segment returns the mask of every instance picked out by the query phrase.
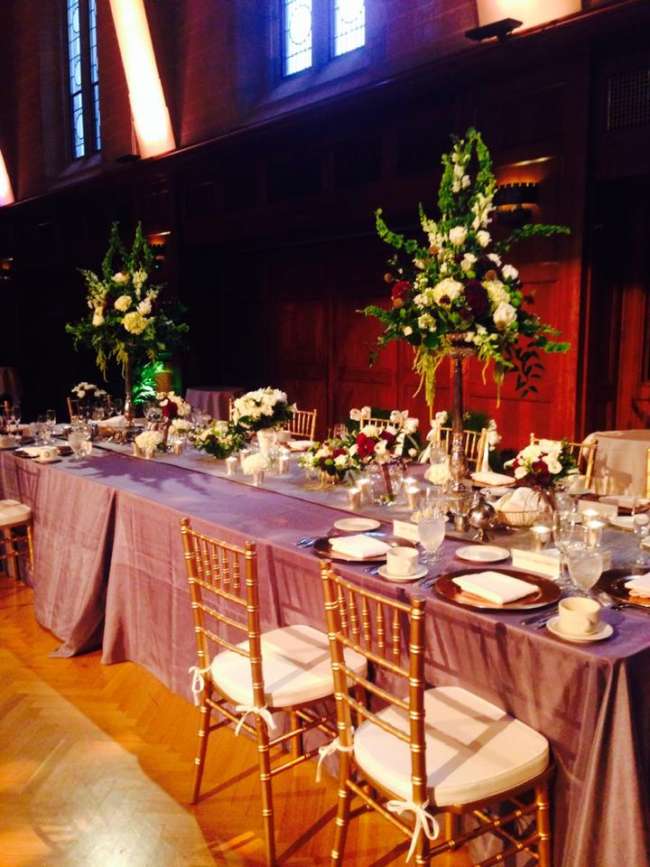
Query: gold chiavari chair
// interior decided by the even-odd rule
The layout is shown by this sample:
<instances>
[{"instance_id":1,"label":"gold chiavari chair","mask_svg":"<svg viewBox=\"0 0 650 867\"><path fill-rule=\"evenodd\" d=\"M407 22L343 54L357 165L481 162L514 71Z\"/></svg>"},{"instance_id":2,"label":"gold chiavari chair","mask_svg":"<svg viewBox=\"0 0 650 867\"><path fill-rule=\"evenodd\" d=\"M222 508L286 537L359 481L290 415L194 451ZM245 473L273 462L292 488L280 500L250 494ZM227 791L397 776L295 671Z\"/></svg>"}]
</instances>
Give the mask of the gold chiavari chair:
<instances>
[{"instance_id":1,"label":"gold chiavari chair","mask_svg":"<svg viewBox=\"0 0 650 867\"><path fill-rule=\"evenodd\" d=\"M542 867L550 867L551 857L548 790L549 746L546 738L493 705L459 686L424 689L424 598L413 598L409 605L366 590L339 577L325 561L321 566L336 705L338 738L329 747L339 751L339 778L335 835L330 864L345 864L344 849L352 796L356 796L412 839L407 861L415 851L417 865L428 864L432 857L454 851L487 832L502 840L504 851L477 863L484 867L498 863L519 852L526 852ZM394 693L350 669L343 654L350 651L364 655L377 675L383 671L395 684ZM382 709L372 713L349 689L350 683L361 685L370 695L379 699ZM513 825L520 820L536 821L534 830L517 831ZM439 841L439 829L433 813L445 813L445 834ZM459 826L462 815L474 820L475 827L463 831ZM402 641L408 642L408 665L402 665ZM352 712L364 721L352 732ZM409 813L414 817L412 827L400 817ZM532 802L525 796L534 791Z\"/></svg>"},{"instance_id":2,"label":"gold chiavari chair","mask_svg":"<svg viewBox=\"0 0 650 867\"><path fill-rule=\"evenodd\" d=\"M647 451L646 474L646 491L645 496L650 499L650 447Z\"/></svg>"},{"instance_id":3,"label":"gold chiavari chair","mask_svg":"<svg viewBox=\"0 0 650 867\"><path fill-rule=\"evenodd\" d=\"M79 416L80 412L79 413L80 402L77 398L73 398L67 397L67 406L69 415L69 419L71 422L74 416Z\"/></svg>"},{"instance_id":4,"label":"gold chiavari chair","mask_svg":"<svg viewBox=\"0 0 650 867\"><path fill-rule=\"evenodd\" d=\"M478 470L484 449L487 432L485 428L480 431L465 429L463 432L463 442L465 454L465 459L471 470ZM451 454L452 438L453 429L450 427L441 427L441 446L446 450L447 454Z\"/></svg>"},{"instance_id":5,"label":"gold chiavari chair","mask_svg":"<svg viewBox=\"0 0 650 867\"><path fill-rule=\"evenodd\" d=\"M261 632L255 544L248 542L241 547L210 538L192 530L189 519L182 518L181 531L191 599L198 660L193 668L192 690L201 710L192 803L198 801L206 759L209 733L234 722L236 735L243 729L256 739L267 859L269 864L275 864L275 841L271 782L274 776L314 756L319 750L304 750L303 735L316 727L331 737L335 732L333 723L314 709L315 703L332 694L333 689L326 635L310 626L298 625ZM278 711L289 715L288 731L275 737L269 734L276 727L272 715ZM270 750L282 744L289 746L289 757L279 763L271 760ZM350 653L347 662L355 672L365 671L365 657ZM215 711L222 717L211 725L211 715ZM246 721L251 715L255 724Z\"/></svg>"},{"instance_id":6,"label":"gold chiavari chair","mask_svg":"<svg viewBox=\"0 0 650 867\"><path fill-rule=\"evenodd\" d=\"M300 410L296 408L290 421L283 427L293 436L311 440L315 439L316 426L317 420L317 409L309 410Z\"/></svg>"},{"instance_id":7,"label":"gold chiavari chair","mask_svg":"<svg viewBox=\"0 0 650 867\"><path fill-rule=\"evenodd\" d=\"M590 488L593 481L595 461L598 443L598 440L594 438L591 442L585 442L581 443L568 441L568 445L575 460L581 474L585 476L585 487ZM542 438L530 433L530 444L538 444Z\"/></svg>"},{"instance_id":8,"label":"gold chiavari chair","mask_svg":"<svg viewBox=\"0 0 650 867\"><path fill-rule=\"evenodd\" d=\"M16 561L20 558L26 558L33 569L34 558L32 524L32 512L30 507L15 500L6 499L0 501L0 563L6 564L8 574L17 578Z\"/></svg>"}]
</instances>

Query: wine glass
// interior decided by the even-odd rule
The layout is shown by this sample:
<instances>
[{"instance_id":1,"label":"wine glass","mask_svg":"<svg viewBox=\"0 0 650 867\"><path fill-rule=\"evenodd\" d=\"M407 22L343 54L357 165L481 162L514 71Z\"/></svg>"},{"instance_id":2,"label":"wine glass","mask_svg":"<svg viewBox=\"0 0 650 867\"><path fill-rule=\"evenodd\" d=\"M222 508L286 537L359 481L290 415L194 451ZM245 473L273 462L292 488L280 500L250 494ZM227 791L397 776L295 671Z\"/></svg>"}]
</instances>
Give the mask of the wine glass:
<instances>
[{"instance_id":1,"label":"wine glass","mask_svg":"<svg viewBox=\"0 0 650 867\"><path fill-rule=\"evenodd\" d=\"M431 566L437 558L438 551L444 541L446 524L446 515L442 508L430 507L424 510L417 525L418 531L418 538L425 552L425 561L427 566Z\"/></svg>"},{"instance_id":2,"label":"wine glass","mask_svg":"<svg viewBox=\"0 0 650 867\"><path fill-rule=\"evenodd\" d=\"M84 448L84 436L82 427L78 424L73 426L68 435L68 443L73 452L73 460L80 460L83 454Z\"/></svg>"},{"instance_id":3,"label":"wine glass","mask_svg":"<svg viewBox=\"0 0 650 867\"><path fill-rule=\"evenodd\" d=\"M583 596L592 597L591 589L597 582L603 570L603 558L601 550L593 548L589 548L582 544L568 544L566 554L571 580Z\"/></svg>"},{"instance_id":4,"label":"wine glass","mask_svg":"<svg viewBox=\"0 0 650 867\"><path fill-rule=\"evenodd\" d=\"M53 409L46 410L45 419L47 425L51 432L53 432L57 422L56 415L56 411Z\"/></svg>"},{"instance_id":5,"label":"wine glass","mask_svg":"<svg viewBox=\"0 0 650 867\"><path fill-rule=\"evenodd\" d=\"M559 582L560 586L566 589L570 586L570 580L567 571L568 567L567 558L567 548L572 544L576 543L577 539L576 520L576 515L573 511L563 512L558 511L555 516L552 529L553 537L555 545L560 553L560 573Z\"/></svg>"},{"instance_id":6,"label":"wine glass","mask_svg":"<svg viewBox=\"0 0 650 867\"><path fill-rule=\"evenodd\" d=\"M645 513L639 513L635 512L633 518L633 526L634 534L638 540L639 547L637 556L634 562L635 566L645 567L648 563L643 549L645 540L650 533L650 517Z\"/></svg>"}]
</instances>

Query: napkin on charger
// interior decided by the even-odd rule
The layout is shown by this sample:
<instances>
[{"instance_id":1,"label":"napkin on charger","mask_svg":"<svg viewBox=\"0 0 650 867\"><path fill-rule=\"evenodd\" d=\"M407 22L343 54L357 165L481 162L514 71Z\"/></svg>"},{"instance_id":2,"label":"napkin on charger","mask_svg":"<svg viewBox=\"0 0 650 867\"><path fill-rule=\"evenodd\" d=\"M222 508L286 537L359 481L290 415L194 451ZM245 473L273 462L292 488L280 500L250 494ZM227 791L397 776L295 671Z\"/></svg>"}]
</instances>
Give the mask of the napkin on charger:
<instances>
[{"instance_id":1,"label":"napkin on charger","mask_svg":"<svg viewBox=\"0 0 650 867\"><path fill-rule=\"evenodd\" d=\"M626 589L629 590L632 595L643 597L650 597L650 572L643 575L629 576L629 580L625 582Z\"/></svg>"},{"instance_id":2,"label":"napkin on charger","mask_svg":"<svg viewBox=\"0 0 650 867\"><path fill-rule=\"evenodd\" d=\"M330 546L332 550L347 557L358 559L365 559L382 556L389 550L390 546L386 543L380 540L372 538L362 534L356 534L347 536L333 537L330 540Z\"/></svg>"},{"instance_id":3,"label":"napkin on charger","mask_svg":"<svg viewBox=\"0 0 650 867\"><path fill-rule=\"evenodd\" d=\"M508 575L494 571L485 571L456 577L451 580L464 591L491 602L501 605L526 597L538 589L536 585Z\"/></svg>"},{"instance_id":4,"label":"napkin on charger","mask_svg":"<svg viewBox=\"0 0 650 867\"><path fill-rule=\"evenodd\" d=\"M505 486L514 485L515 481L513 477L491 471L479 471L471 473L471 479L479 484L487 486Z\"/></svg>"}]
</instances>

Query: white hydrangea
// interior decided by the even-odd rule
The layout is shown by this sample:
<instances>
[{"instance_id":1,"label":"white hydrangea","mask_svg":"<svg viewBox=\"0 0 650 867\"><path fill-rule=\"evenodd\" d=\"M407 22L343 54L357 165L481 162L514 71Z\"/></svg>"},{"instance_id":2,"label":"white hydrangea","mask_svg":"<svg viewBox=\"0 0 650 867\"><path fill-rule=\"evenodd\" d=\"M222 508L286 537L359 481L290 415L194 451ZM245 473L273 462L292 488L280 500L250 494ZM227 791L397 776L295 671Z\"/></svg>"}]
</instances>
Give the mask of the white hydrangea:
<instances>
[{"instance_id":1,"label":"white hydrangea","mask_svg":"<svg viewBox=\"0 0 650 867\"><path fill-rule=\"evenodd\" d=\"M432 315L428 313L425 313L418 318L418 325L421 330L427 330L432 331L436 330L436 324L434 319Z\"/></svg>"},{"instance_id":2,"label":"white hydrangea","mask_svg":"<svg viewBox=\"0 0 650 867\"><path fill-rule=\"evenodd\" d=\"M456 226L449 231L449 239L451 244L455 246L461 246L465 241L467 237L467 229L463 226Z\"/></svg>"},{"instance_id":3,"label":"white hydrangea","mask_svg":"<svg viewBox=\"0 0 650 867\"><path fill-rule=\"evenodd\" d=\"M444 278L433 288L433 297L436 303L440 303L441 298L447 297L450 302L455 300L463 291L463 284L451 278Z\"/></svg>"}]
</instances>

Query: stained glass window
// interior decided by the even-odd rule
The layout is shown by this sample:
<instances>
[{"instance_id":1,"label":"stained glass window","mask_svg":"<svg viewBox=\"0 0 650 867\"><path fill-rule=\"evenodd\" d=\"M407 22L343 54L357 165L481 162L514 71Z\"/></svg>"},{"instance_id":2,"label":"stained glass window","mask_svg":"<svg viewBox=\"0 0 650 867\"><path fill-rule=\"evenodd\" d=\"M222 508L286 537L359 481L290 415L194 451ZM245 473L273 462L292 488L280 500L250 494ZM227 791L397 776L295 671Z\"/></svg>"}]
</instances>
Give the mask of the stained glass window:
<instances>
[{"instance_id":1,"label":"stained glass window","mask_svg":"<svg viewBox=\"0 0 650 867\"><path fill-rule=\"evenodd\" d=\"M312 0L284 0L283 31L283 45L284 75L290 75L308 68L312 65Z\"/></svg>"},{"instance_id":2,"label":"stained glass window","mask_svg":"<svg viewBox=\"0 0 650 867\"><path fill-rule=\"evenodd\" d=\"M334 0L334 53L336 57L365 45L365 0Z\"/></svg>"},{"instance_id":3,"label":"stained glass window","mask_svg":"<svg viewBox=\"0 0 650 867\"><path fill-rule=\"evenodd\" d=\"M70 97L72 152L74 158L81 158L101 148L99 93L99 75L97 29L97 0L66 0L68 60L68 81Z\"/></svg>"},{"instance_id":4,"label":"stained glass window","mask_svg":"<svg viewBox=\"0 0 650 867\"><path fill-rule=\"evenodd\" d=\"M68 73L71 102L73 153L76 159L82 157L86 154L85 143L84 118L84 100L82 84L82 61L80 11L80 0L67 0L68 61Z\"/></svg>"}]
</instances>

